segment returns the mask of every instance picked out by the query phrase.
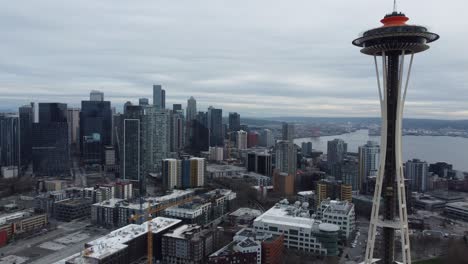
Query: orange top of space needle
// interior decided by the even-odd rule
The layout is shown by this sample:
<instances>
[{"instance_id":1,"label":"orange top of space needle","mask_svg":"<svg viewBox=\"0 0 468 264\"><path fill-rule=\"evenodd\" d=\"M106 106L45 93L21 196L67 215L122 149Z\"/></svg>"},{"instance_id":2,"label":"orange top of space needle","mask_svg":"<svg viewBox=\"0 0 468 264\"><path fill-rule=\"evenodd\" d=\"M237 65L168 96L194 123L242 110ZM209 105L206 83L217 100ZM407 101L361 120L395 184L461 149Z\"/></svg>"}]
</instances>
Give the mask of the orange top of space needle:
<instances>
[{"instance_id":1,"label":"orange top of space needle","mask_svg":"<svg viewBox=\"0 0 468 264\"><path fill-rule=\"evenodd\" d=\"M393 13L386 16L379 22L383 23L383 27L396 26L404 26L409 19L408 17L407 17L402 13L393 12Z\"/></svg>"}]
</instances>

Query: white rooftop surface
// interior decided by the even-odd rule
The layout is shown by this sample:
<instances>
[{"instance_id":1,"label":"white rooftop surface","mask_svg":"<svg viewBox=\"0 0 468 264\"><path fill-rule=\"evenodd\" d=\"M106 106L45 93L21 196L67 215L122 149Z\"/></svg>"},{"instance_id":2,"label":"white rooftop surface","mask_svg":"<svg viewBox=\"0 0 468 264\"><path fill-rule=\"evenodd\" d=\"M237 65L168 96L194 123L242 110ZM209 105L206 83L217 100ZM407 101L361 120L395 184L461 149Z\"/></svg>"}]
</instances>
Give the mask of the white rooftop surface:
<instances>
[{"instance_id":1,"label":"white rooftop surface","mask_svg":"<svg viewBox=\"0 0 468 264\"><path fill-rule=\"evenodd\" d=\"M315 221L316 222L321 222L308 217L288 215L288 212L286 211L286 207L282 206L278 207L274 206L271 208L262 215L256 218L253 222L264 222L279 225L286 225L304 228L312 228Z\"/></svg>"},{"instance_id":2,"label":"white rooftop surface","mask_svg":"<svg viewBox=\"0 0 468 264\"><path fill-rule=\"evenodd\" d=\"M194 193L194 190L192 189L188 189L186 190L172 190L174 191L170 194L158 197L153 197L147 198L147 199L152 201L158 203L177 198L181 196Z\"/></svg>"},{"instance_id":3,"label":"white rooftop surface","mask_svg":"<svg viewBox=\"0 0 468 264\"><path fill-rule=\"evenodd\" d=\"M187 225L182 225L171 232L164 235L165 236L167 236L177 238L184 238L184 236L182 234L191 230L199 228L199 226Z\"/></svg>"},{"instance_id":4,"label":"white rooftop surface","mask_svg":"<svg viewBox=\"0 0 468 264\"><path fill-rule=\"evenodd\" d=\"M240 217L238 216L248 215L259 216L263 213L259 210L248 208L239 208L239 209L235 211L230 214L231 216Z\"/></svg>"},{"instance_id":5,"label":"white rooftop surface","mask_svg":"<svg viewBox=\"0 0 468 264\"><path fill-rule=\"evenodd\" d=\"M11 220L16 219L22 218L22 217L31 215L31 213L27 211L21 211L23 212L19 212L3 215L0 216L0 224L4 224Z\"/></svg>"},{"instance_id":6,"label":"white rooftop surface","mask_svg":"<svg viewBox=\"0 0 468 264\"><path fill-rule=\"evenodd\" d=\"M306 196L310 195L314 195L315 192L311 190L309 191L303 191L296 193L299 195Z\"/></svg>"},{"instance_id":7,"label":"white rooftop surface","mask_svg":"<svg viewBox=\"0 0 468 264\"><path fill-rule=\"evenodd\" d=\"M338 232L340 228L337 225L333 224L326 223L322 223L319 225L319 229L322 231L331 232Z\"/></svg>"},{"instance_id":8,"label":"white rooftop surface","mask_svg":"<svg viewBox=\"0 0 468 264\"><path fill-rule=\"evenodd\" d=\"M140 225L135 224L131 224L111 232L107 235L87 243L87 244L91 246L84 251L86 256L92 258L101 259L123 249L128 247L124 244L140 236L147 234L148 228L148 221ZM151 225L152 233L155 234L165 230L181 222L181 220L177 219L168 218L162 217L158 217L151 220Z\"/></svg>"},{"instance_id":9,"label":"white rooftop surface","mask_svg":"<svg viewBox=\"0 0 468 264\"><path fill-rule=\"evenodd\" d=\"M24 263L28 261L28 258L24 257L22 257L14 255L10 255L2 258L0 258L0 264L20 264Z\"/></svg>"}]
</instances>

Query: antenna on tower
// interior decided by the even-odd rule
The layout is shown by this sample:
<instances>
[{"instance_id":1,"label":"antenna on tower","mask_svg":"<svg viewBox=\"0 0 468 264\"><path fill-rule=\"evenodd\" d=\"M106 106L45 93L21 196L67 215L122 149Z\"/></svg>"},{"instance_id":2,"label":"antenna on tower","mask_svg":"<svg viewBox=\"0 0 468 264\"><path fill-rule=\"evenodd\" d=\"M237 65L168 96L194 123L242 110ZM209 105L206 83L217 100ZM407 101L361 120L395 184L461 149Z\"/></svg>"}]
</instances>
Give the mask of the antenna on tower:
<instances>
[{"instance_id":1,"label":"antenna on tower","mask_svg":"<svg viewBox=\"0 0 468 264\"><path fill-rule=\"evenodd\" d=\"M393 12L397 12L397 0L394 0L393 11Z\"/></svg>"}]
</instances>

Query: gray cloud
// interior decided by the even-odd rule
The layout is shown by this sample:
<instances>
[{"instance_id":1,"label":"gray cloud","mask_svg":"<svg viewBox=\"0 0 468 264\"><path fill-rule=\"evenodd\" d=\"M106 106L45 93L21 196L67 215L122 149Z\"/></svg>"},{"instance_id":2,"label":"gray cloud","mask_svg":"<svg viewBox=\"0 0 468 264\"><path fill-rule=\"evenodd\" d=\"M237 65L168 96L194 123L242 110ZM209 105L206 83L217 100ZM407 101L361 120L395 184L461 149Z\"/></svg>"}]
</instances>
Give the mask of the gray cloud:
<instances>
[{"instance_id":1,"label":"gray cloud","mask_svg":"<svg viewBox=\"0 0 468 264\"><path fill-rule=\"evenodd\" d=\"M189 96L194 95L202 108L212 105L247 116L301 115L306 116L366 116L379 114L378 97L372 59L361 54L350 42L361 32L372 27L377 27L382 16L391 9L391 2L365 0L347 1L285 1L249 0L237 1L203 0L160 1L86 0L65 2L56 0L30 1L17 0L5 2L0 10L0 31L3 35L0 44L0 108L12 108L30 101L59 101L75 105L87 97L90 89L101 89L116 106L141 97L151 97L151 84L160 83L166 88L168 103L185 103ZM468 99L468 56L465 50L467 22L461 19L468 5L462 0L452 0L448 6L434 0L403 1L400 6L414 23L427 24L442 37L428 52L417 55L404 114L409 117L468 118L466 103Z\"/></svg>"}]
</instances>

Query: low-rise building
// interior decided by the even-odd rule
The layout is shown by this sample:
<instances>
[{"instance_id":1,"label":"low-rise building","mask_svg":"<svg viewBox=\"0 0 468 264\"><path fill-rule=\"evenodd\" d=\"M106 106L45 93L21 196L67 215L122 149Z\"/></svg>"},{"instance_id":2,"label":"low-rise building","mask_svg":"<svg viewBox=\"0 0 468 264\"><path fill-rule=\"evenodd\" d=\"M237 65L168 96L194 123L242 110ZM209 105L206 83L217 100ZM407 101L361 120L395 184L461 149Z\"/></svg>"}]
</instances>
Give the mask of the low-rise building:
<instances>
[{"instance_id":1,"label":"low-rise building","mask_svg":"<svg viewBox=\"0 0 468 264\"><path fill-rule=\"evenodd\" d=\"M46 214L38 214L29 210L8 214L0 215L0 233L5 232L7 240L16 237L21 237L32 233L42 229L48 225L48 218Z\"/></svg>"},{"instance_id":2,"label":"low-rise building","mask_svg":"<svg viewBox=\"0 0 468 264\"><path fill-rule=\"evenodd\" d=\"M320 208L318 210L318 214L323 223L328 223L337 225L340 229L339 233L341 238L345 240L349 240L354 232L356 228L354 204L350 203L347 201L340 201L327 199L327 200L322 201Z\"/></svg>"},{"instance_id":3,"label":"low-rise building","mask_svg":"<svg viewBox=\"0 0 468 264\"><path fill-rule=\"evenodd\" d=\"M232 225L248 225L250 226L256 218L262 214L263 213L259 210L248 208L240 208L235 211L229 214L229 219Z\"/></svg>"},{"instance_id":4,"label":"low-rise building","mask_svg":"<svg viewBox=\"0 0 468 264\"><path fill-rule=\"evenodd\" d=\"M145 197L140 209L140 204L138 200L132 202L125 199L114 198L93 204L91 207L91 220L93 224L109 227L120 227L135 222L134 217L140 214L141 209L146 212L150 206L150 210L153 214L153 216L158 215L165 209L176 205L185 203L193 199L195 192L191 189L186 190L174 190L169 194L158 197L150 197L146 198Z\"/></svg>"},{"instance_id":5,"label":"low-rise building","mask_svg":"<svg viewBox=\"0 0 468 264\"><path fill-rule=\"evenodd\" d=\"M222 189L219 189L195 196L191 201L170 207L164 210L164 216L181 219L187 224L193 224L206 225L222 217L228 213L233 206L233 203L236 197L236 194L230 190Z\"/></svg>"},{"instance_id":6,"label":"low-rise building","mask_svg":"<svg viewBox=\"0 0 468 264\"><path fill-rule=\"evenodd\" d=\"M84 198L79 198L75 199L71 198L60 201L54 203L54 218L60 221L64 221L68 222L77 219L89 216L91 212L91 208L92 200Z\"/></svg>"},{"instance_id":7,"label":"low-rise building","mask_svg":"<svg viewBox=\"0 0 468 264\"><path fill-rule=\"evenodd\" d=\"M421 194L414 194L412 198L412 203L414 207L414 208L423 210L432 211L440 211L444 210L446 203L445 201L441 200L429 195Z\"/></svg>"},{"instance_id":8,"label":"low-rise building","mask_svg":"<svg viewBox=\"0 0 468 264\"><path fill-rule=\"evenodd\" d=\"M207 178L210 179L225 177L230 178L230 177L234 177L242 173L244 173L248 170L244 167L243 167L232 165L208 164L206 169L207 171Z\"/></svg>"},{"instance_id":9,"label":"low-rise building","mask_svg":"<svg viewBox=\"0 0 468 264\"><path fill-rule=\"evenodd\" d=\"M468 202L456 202L452 203L447 203L445 207L445 214L449 217L453 218L454 219L460 220L468 222Z\"/></svg>"},{"instance_id":10,"label":"low-rise building","mask_svg":"<svg viewBox=\"0 0 468 264\"><path fill-rule=\"evenodd\" d=\"M338 255L338 233L340 228L334 224L324 223L311 217L309 212L309 208L297 201L294 205L290 205L286 199L278 203L263 214L255 219L253 225L256 231L268 233L274 235L284 235L284 245L288 248L311 253L312 254L326 256L334 256Z\"/></svg>"},{"instance_id":11,"label":"low-rise building","mask_svg":"<svg viewBox=\"0 0 468 264\"><path fill-rule=\"evenodd\" d=\"M80 253L64 259L63 262L67 264L80 264L84 263L103 264L120 264L133 263L138 260L147 256L148 252L148 223L151 227L153 246L152 250L154 259L158 261L162 261L162 236L170 230L180 225L180 220L161 217L157 217L140 225L134 224L128 225L113 231L107 235L86 243L84 251Z\"/></svg>"},{"instance_id":12,"label":"low-rise building","mask_svg":"<svg viewBox=\"0 0 468 264\"><path fill-rule=\"evenodd\" d=\"M302 203L307 202L311 206L315 205L315 192L311 190L309 191L302 191L297 193L297 200L301 202Z\"/></svg>"},{"instance_id":13,"label":"low-rise building","mask_svg":"<svg viewBox=\"0 0 468 264\"><path fill-rule=\"evenodd\" d=\"M217 235L215 230L202 229L202 227L197 225L183 225L172 231L167 233L162 236L162 259L164 263L203 264L201 263L206 263L208 257L216 248Z\"/></svg>"}]
</instances>

